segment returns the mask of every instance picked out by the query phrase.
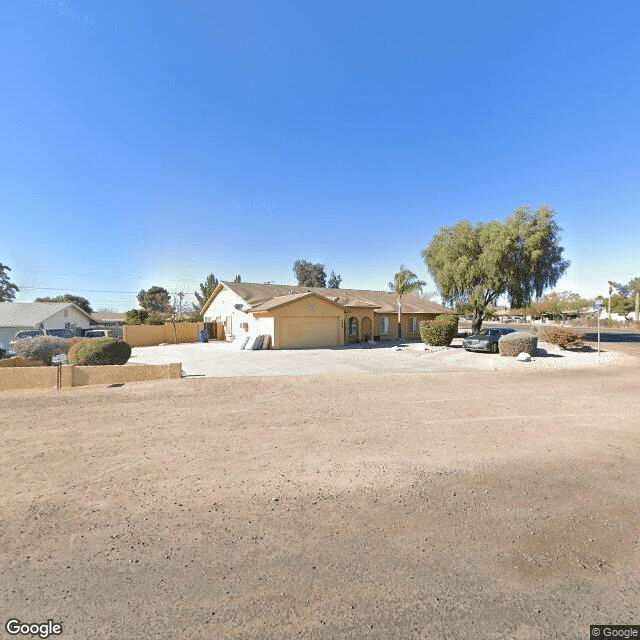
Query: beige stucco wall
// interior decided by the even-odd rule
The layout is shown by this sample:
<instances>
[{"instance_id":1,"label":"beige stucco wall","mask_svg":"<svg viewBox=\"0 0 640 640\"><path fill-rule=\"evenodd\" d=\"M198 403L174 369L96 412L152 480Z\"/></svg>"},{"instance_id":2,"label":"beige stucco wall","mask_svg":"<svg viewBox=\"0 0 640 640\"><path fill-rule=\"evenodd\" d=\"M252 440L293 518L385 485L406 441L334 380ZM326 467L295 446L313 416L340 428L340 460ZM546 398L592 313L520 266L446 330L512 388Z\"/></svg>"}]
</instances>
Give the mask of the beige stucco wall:
<instances>
[{"instance_id":1,"label":"beige stucco wall","mask_svg":"<svg viewBox=\"0 0 640 640\"><path fill-rule=\"evenodd\" d=\"M380 340L392 340L397 339L398 335L397 325L398 327L397 313L376 314L374 324L374 335L380 335ZM421 313L423 314L402 313L401 324L402 338L413 339L420 339L419 327L419 323L424 320L429 320L435 318L437 314ZM384 316L389 318L390 329L390 333L381 335L379 319ZM418 331L412 332L409 331L411 317L417 318L418 324Z\"/></svg>"},{"instance_id":2,"label":"beige stucco wall","mask_svg":"<svg viewBox=\"0 0 640 640\"><path fill-rule=\"evenodd\" d=\"M344 343L343 332L343 312L341 308L327 301L315 296L309 296L268 312L256 313L256 318L272 318L274 324L272 338L274 349L289 348L308 348L339 345Z\"/></svg>"},{"instance_id":3,"label":"beige stucco wall","mask_svg":"<svg viewBox=\"0 0 640 640\"><path fill-rule=\"evenodd\" d=\"M153 346L164 343L172 344L198 342L199 340L199 331L204 327L204 323L196 323L186 322L184 323L175 323L175 334L174 332L174 323L168 323L164 325L124 325L123 330L123 340L133 347L144 346Z\"/></svg>"},{"instance_id":4,"label":"beige stucco wall","mask_svg":"<svg viewBox=\"0 0 640 640\"><path fill-rule=\"evenodd\" d=\"M83 367L64 364L61 368L61 388L94 384L114 384L159 379L176 379L182 376L182 367L181 362L161 365L131 365L91 366ZM13 367L0 369L0 390L7 390L41 388L55 388L57 383L58 367Z\"/></svg>"}]
</instances>

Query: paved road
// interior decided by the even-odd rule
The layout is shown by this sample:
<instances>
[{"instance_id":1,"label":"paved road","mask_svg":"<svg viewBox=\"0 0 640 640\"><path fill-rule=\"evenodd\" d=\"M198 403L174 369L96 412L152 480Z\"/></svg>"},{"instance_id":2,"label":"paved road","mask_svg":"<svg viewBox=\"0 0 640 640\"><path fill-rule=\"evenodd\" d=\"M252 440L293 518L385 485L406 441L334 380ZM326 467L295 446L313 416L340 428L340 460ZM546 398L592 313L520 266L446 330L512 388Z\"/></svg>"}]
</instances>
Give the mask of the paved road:
<instances>
[{"instance_id":1,"label":"paved road","mask_svg":"<svg viewBox=\"0 0 640 640\"><path fill-rule=\"evenodd\" d=\"M605 327L600 327L600 340L603 349L612 349L628 355L640 356L640 330L635 328L624 328L624 329ZM590 328L577 328L584 332L584 340L595 348L597 344L598 337L596 328L588 327ZM533 325L525 324L520 324L506 325L503 323L484 323L483 326L512 326L520 330L526 331L531 329ZM460 323L460 331L470 331L470 324ZM539 330L541 325L534 326Z\"/></svg>"}]
</instances>

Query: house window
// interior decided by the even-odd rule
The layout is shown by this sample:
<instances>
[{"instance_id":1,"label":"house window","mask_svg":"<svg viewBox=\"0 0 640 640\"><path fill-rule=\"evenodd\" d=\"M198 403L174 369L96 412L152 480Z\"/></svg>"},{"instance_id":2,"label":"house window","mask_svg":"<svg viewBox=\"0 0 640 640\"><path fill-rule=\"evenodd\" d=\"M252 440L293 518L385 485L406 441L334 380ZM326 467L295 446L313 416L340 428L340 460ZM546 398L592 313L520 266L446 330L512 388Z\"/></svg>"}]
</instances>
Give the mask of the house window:
<instances>
[{"instance_id":1,"label":"house window","mask_svg":"<svg viewBox=\"0 0 640 640\"><path fill-rule=\"evenodd\" d=\"M351 335L357 335L358 333L358 322L357 318L353 317L352 316L349 320L348 327L348 334Z\"/></svg>"},{"instance_id":2,"label":"house window","mask_svg":"<svg viewBox=\"0 0 640 640\"><path fill-rule=\"evenodd\" d=\"M413 316L409 318L409 332L416 333L419 331L419 324L417 316Z\"/></svg>"},{"instance_id":3,"label":"house window","mask_svg":"<svg viewBox=\"0 0 640 640\"><path fill-rule=\"evenodd\" d=\"M379 322L380 334L384 335L385 334L389 334L390 332L390 321L389 317L382 316L381 318L380 316Z\"/></svg>"},{"instance_id":4,"label":"house window","mask_svg":"<svg viewBox=\"0 0 640 640\"><path fill-rule=\"evenodd\" d=\"M69 315L69 311L68 309L64 309L63 313L64 317L68 317Z\"/></svg>"}]
</instances>

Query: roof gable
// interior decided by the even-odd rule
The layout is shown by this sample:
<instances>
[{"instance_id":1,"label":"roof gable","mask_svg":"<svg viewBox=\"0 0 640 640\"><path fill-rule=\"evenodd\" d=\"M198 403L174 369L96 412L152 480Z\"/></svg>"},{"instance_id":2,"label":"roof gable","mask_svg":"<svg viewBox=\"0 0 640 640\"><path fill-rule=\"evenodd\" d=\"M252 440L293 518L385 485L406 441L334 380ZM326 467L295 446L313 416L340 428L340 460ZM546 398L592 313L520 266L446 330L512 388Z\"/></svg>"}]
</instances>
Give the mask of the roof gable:
<instances>
[{"instance_id":1,"label":"roof gable","mask_svg":"<svg viewBox=\"0 0 640 640\"><path fill-rule=\"evenodd\" d=\"M332 289L316 287L304 287L292 285L266 284L252 283L220 282L204 309L203 314L223 286L230 289L255 310L270 301L283 296L293 296L306 293L314 293L338 304L343 307L371 307L375 313L397 313L397 295L392 292L348 289ZM438 304L410 295L403 295L402 300L402 313L426 313L431 314L452 313L453 310Z\"/></svg>"},{"instance_id":2,"label":"roof gable","mask_svg":"<svg viewBox=\"0 0 640 640\"><path fill-rule=\"evenodd\" d=\"M0 303L0 326L12 327L29 326L35 326L39 323L43 322L57 313L67 308L71 307L81 315L86 317L89 321L93 321L93 317L73 303Z\"/></svg>"}]
</instances>

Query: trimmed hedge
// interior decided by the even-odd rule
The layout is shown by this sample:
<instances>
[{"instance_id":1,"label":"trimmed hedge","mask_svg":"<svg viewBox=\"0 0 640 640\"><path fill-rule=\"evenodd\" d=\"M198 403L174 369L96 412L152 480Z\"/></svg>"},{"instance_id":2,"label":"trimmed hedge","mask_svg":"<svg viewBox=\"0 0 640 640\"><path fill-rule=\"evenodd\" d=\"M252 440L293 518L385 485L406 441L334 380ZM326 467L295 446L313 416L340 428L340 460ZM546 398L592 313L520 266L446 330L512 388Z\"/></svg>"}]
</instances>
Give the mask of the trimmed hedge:
<instances>
[{"instance_id":1,"label":"trimmed hedge","mask_svg":"<svg viewBox=\"0 0 640 640\"><path fill-rule=\"evenodd\" d=\"M420 324L420 336L424 343L433 346L449 346L454 338L457 337L459 316L452 314L442 314L429 321L422 321Z\"/></svg>"},{"instance_id":2,"label":"trimmed hedge","mask_svg":"<svg viewBox=\"0 0 640 640\"><path fill-rule=\"evenodd\" d=\"M53 357L60 354L67 354L70 350L74 341L70 339L47 335L21 339L15 343L14 349L17 354L25 359L41 361L47 366L51 366Z\"/></svg>"},{"instance_id":3,"label":"trimmed hedge","mask_svg":"<svg viewBox=\"0 0 640 640\"><path fill-rule=\"evenodd\" d=\"M551 326L544 329L541 339L548 343L557 345L562 349L580 349L584 346L582 333L565 327L555 327Z\"/></svg>"},{"instance_id":4,"label":"trimmed hedge","mask_svg":"<svg viewBox=\"0 0 640 640\"><path fill-rule=\"evenodd\" d=\"M85 339L75 344L69 351L68 358L70 363L83 366L96 365L125 365L131 354L131 348L129 344L115 337L101 337L103 338Z\"/></svg>"},{"instance_id":5,"label":"trimmed hedge","mask_svg":"<svg viewBox=\"0 0 640 640\"><path fill-rule=\"evenodd\" d=\"M535 356L537 348L538 337L527 332L517 331L501 337L498 342L500 355L505 356L517 357L520 353L525 352L531 356Z\"/></svg>"}]
</instances>

